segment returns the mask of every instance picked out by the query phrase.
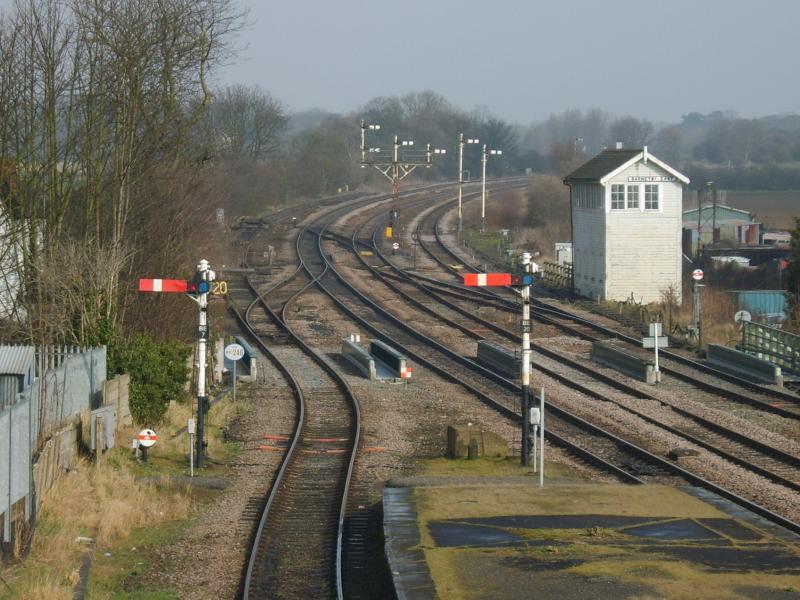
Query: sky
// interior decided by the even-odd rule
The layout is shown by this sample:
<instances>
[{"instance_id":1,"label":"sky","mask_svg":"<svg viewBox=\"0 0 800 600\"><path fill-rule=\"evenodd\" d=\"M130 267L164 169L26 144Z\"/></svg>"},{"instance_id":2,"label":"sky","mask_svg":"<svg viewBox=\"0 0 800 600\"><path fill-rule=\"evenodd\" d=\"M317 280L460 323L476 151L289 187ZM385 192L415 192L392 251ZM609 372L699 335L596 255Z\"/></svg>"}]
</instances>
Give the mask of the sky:
<instances>
[{"instance_id":1,"label":"sky","mask_svg":"<svg viewBox=\"0 0 800 600\"><path fill-rule=\"evenodd\" d=\"M437 91L464 110L485 106L496 116L524 124L570 108L601 108L618 115L629 114L661 122L678 121L683 114L732 109L747 117L799 111L800 0L671 0L663 2L636 0L419 0L286 0L241 3L249 8L253 26L241 35L245 47L238 61L223 72L221 82L257 84L281 100L291 110L318 108L338 112L355 110L373 97L427 90Z\"/></svg>"},{"instance_id":2,"label":"sky","mask_svg":"<svg viewBox=\"0 0 800 600\"><path fill-rule=\"evenodd\" d=\"M524 125L570 108L600 108L617 115L631 115L661 122L675 122L688 113L731 109L746 117L800 111L800 78L797 71L800 41L800 0L672 0L661 2L634 0L408 0L393 2L383 0L233 0L249 9L251 26L240 34L240 56L215 74L219 85L256 84L280 100L291 112L315 108L336 112L354 111L374 97L433 90L464 110L487 108L492 114ZM0 0L0 9L10 6L13 0Z\"/></svg>"}]
</instances>

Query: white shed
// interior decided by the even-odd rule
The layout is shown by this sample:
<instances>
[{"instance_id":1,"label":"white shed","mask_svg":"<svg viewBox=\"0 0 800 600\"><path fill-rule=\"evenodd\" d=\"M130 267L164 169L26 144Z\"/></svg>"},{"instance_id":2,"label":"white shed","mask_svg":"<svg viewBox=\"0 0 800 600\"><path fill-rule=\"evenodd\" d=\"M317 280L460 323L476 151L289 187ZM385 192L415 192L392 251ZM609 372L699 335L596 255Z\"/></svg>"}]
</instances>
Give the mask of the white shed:
<instances>
[{"instance_id":1,"label":"white shed","mask_svg":"<svg viewBox=\"0 0 800 600\"><path fill-rule=\"evenodd\" d=\"M573 251L573 284L575 293L592 298L623 301L633 297L636 301L648 303L660 300L663 291L672 286L680 299L682 283L682 185L690 183L688 178L654 156L645 148L605 150L565 177L564 183L570 187Z\"/></svg>"}]
</instances>

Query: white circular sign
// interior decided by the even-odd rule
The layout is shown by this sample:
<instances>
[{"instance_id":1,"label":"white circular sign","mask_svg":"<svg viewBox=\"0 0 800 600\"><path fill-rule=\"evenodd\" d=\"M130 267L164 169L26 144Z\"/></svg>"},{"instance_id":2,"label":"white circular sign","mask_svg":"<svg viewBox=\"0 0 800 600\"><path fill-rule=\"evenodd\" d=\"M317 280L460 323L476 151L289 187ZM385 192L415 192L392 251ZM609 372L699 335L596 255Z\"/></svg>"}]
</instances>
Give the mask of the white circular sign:
<instances>
[{"instance_id":1,"label":"white circular sign","mask_svg":"<svg viewBox=\"0 0 800 600\"><path fill-rule=\"evenodd\" d=\"M139 445L146 448L153 446L157 440L157 435L155 431L151 429L144 429L138 433L138 437Z\"/></svg>"},{"instance_id":2,"label":"white circular sign","mask_svg":"<svg viewBox=\"0 0 800 600\"><path fill-rule=\"evenodd\" d=\"M392 245L392 247L394 250L398 250L400 248L400 244L398 242L394 242Z\"/></svg>"},{"instance_id":3,"label":"white circular sign","mask_svg":"<svg viewBox=\"0 0 800 600\"><path fill-rule=\"evenodd\" d=\"M738 323L749 322L753 319L751 313L745 310L740 310L735 313L734 318L735 322Z\"/></svg>"},{"instance_id":4,"label":"white circular sign","mask_svg":"<svg viewBox=\"0 0 800 600\"><path fill-rule=\"evenodd\" d=\"M704 274L703 270L699 269L695 269L692 273L692 278L697 281L703 280Z\"/></svg>"},{"instance_id":5,"label":"white circular sign","mask_svg":"<svg viewBox=\"0 0 800 600\"><path fill-rule=\"evenodd\" d=\"M245 353L244 347L241 344L233 343L226 346L224 350L224 354L226 358L232 361L237 361L243 358Z\"/></svg>"}]
</instances>

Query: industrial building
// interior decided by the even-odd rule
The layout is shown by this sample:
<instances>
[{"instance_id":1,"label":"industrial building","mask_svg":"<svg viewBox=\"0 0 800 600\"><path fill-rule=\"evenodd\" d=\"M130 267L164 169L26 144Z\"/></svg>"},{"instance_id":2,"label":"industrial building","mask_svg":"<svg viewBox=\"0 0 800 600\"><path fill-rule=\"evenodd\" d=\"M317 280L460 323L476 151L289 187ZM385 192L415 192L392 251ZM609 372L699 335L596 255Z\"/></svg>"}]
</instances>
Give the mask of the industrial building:
<instances>
[{"instance_id":1,"label":"industrial building","mask_svg":"<svg viewBox=\"0 0 800 600\"><path fill-rule=\"evenodd\" d=\"M695 255L699 247L714 245L733 247L759 245L761 236L761 223L755 221L752 215L747 211L720 204L706 203L700 208L695 208L683 210L683 243L684 251Z\"/></svg>"},{"instance_id":2,"label":"industrial building","mask_svg":"<svg viewBox=\"0 0 800 600\"><path fill-rule=\"evenodd\" d=\"M690 182L687 177L654 156L644 149L606 149L565 177L564 182L570 189L573 249L573 289L576 294L603 300L650 302L659 301L663 290L672 288L680 299L682 284L682 208L683 186Z\"/></svg>"}]
</instances>

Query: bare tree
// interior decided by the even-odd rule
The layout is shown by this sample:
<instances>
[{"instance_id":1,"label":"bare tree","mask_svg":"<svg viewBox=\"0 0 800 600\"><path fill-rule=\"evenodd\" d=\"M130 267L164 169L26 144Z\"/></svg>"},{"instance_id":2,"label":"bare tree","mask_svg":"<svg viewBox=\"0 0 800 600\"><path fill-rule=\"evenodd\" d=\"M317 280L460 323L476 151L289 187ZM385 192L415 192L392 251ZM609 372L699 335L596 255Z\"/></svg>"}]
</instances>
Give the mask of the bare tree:
<instances>
[{"instance_id":1,"label":"bare tree","mask_svg":"<svg viewBox=\"0 0 800 600\"><path fill-rule=\"evenodd\" d=\"M130 229L144 192L157 176L170 180L170 171L184 173L195 166L186 164L188 137L211 103L212 93L208 83L209 73L231 57L233 35L244 23L245 13L229 0L19 0L0 28L0 166L14 168L14 195L4 192L0 208L4 213L6 246L19 250L20 259L4 263L10 267L0 276L16 285L10 313L26 323L29 339L48 343L57 338L78 341L101 321L116 323L119 305L127 291L120 288L120 277L131 267L136 230ZM59 257L74 257L77 264L94 265L92 287L63 289L41 275L58 269ZM79 313L69 308L76 293L87 293ZM75 244L85 253L76 256Z\"/></svg>"},{"instance_id":2,"label":"bare tree","mask_svg":"<svg viewBox=\"0 0 800 600\"><path fill-rule=\"evenodd\" d=\"M223 157L235 160L243 159L262 160L273 154L278 148L281 135L285 129L288 119L280 102L259 88L237 85L223 89L214 99L211 109L208 113L208 122L206 135L210 138L207 143ZM212 151L212 155L218 154Z\"/></svg>"},{"instance_id":3,"label":"bare tree","mask_svg":"<svg viewBox=\"0 0 800 600\"><path fill-rule=\"evenodd\" d=\"M610 145L613 146L617 142L621 142L625 148L640 148L647 143L653 131L653 125L650 121L637 119L633 117L624 117L617 120L611 125L610 134Z\"/></svg>"}]
</instances>

